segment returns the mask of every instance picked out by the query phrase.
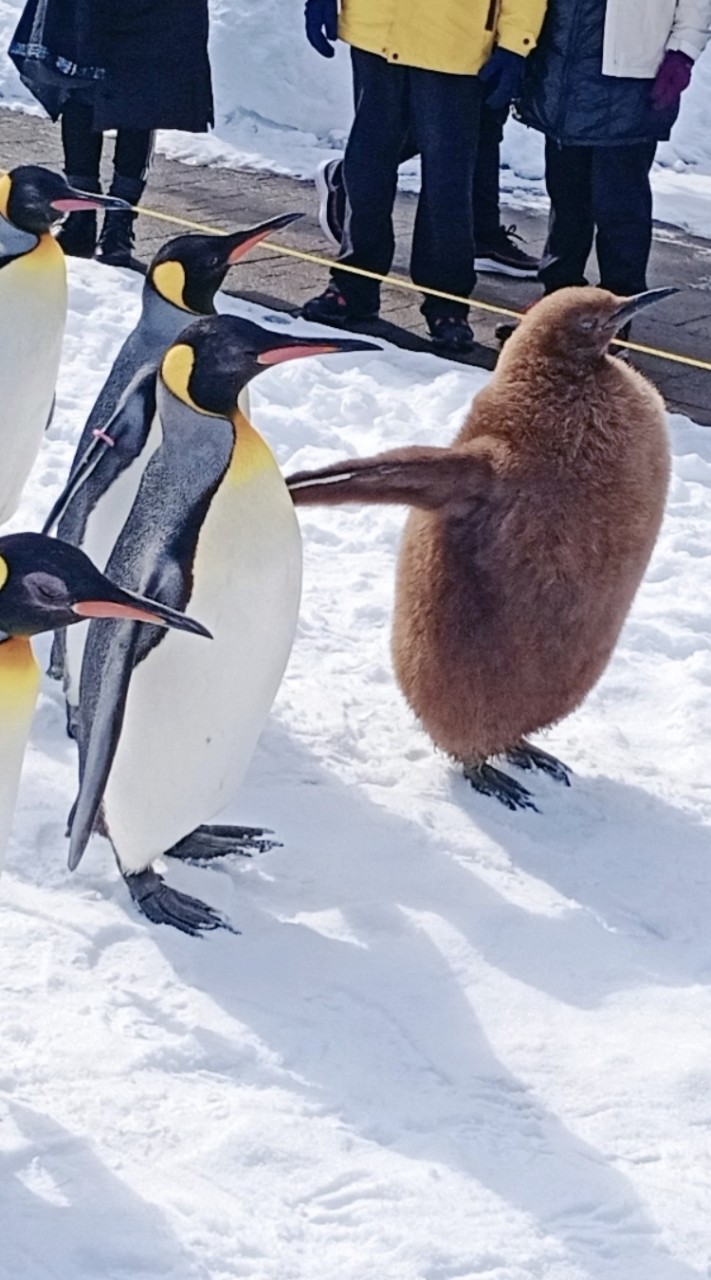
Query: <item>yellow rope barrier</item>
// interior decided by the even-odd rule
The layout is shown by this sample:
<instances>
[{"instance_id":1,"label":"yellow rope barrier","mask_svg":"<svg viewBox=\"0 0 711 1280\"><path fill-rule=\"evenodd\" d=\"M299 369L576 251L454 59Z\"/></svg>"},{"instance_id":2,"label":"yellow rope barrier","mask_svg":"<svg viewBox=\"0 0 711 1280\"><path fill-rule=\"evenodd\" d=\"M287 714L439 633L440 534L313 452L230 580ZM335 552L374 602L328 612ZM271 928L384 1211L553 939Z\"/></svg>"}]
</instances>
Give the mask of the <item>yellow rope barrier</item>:
<instances>
[{"instance_id":1,"label":"yellow rope barrier","mask_svg":"<svg viewBox=\"0 0 711 1280\"><path fill-rule=\"evenodd\" d=\"M396 275L383 276L365 269L339 263L339 270L377 281L384 284L453 302L462 303L477 309L504 316L519 318L523 313L473 298L466 298L445 292L419 286L404 278ZM616 339L614 345L642 354L711 372L711 362L648 346ZM134 211L139 215L164 221L193 230L213 234L226 234L222 229L167 213L138 206ZM261 243L263 248L279 255L289 256L331 269L335 260L266 240Z\"/></svg>"}]
</instances>

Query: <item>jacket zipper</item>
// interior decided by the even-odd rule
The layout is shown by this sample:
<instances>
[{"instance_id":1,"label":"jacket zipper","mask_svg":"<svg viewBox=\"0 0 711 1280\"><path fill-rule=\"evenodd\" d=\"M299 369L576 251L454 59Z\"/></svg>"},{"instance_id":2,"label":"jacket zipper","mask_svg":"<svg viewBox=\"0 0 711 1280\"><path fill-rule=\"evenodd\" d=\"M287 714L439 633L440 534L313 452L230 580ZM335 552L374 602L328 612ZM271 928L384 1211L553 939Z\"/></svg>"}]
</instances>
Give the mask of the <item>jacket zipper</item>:
<instances>
[{"instance_id":1,"label":"jacket zipper","mask_svg":"<svg viewBox=\"0 0 711 1280\"><path fill-rule=\"evenodd\" d=\"M496 23L498 4L498 0L490 0L485 26L485 31L495 31Z\"/></svg>"},{"instance_id":2,"label":"jacket zipper","mask_svg":"<svg viewBox=\"0 0 711 1280\"><path fill-rule=\"evenodd\" d=\"M569 52L571 48L575 48L581 14L582 0L576 0L575 8L566 49L565 64L560 101L560 106L558 114L556 143L559 149L563 146L561 137L562 125L566 109L565 102L568 85L571 73Z\"/></svg>"}]
</instances>

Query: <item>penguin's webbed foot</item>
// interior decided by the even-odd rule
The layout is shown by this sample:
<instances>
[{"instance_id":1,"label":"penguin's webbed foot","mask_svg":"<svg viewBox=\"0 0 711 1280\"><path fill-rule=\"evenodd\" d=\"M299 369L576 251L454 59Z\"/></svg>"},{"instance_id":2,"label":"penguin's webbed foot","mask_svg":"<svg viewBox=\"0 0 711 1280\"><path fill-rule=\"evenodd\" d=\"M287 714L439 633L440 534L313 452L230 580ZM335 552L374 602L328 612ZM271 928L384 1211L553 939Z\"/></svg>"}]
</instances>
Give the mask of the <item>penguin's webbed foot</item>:
<instances>
[{"instance_id":1,"label":"penguin's webbed foot","mask_svg":"<svg viewBox=\"0 0 711 1280\"><path fill-rule=\"evenodd\" d=\"M527 789L503 772L485 763L464 766L464 776L473 788L481 794L494 797L511 810L528 809L539 812L531 794Z\"/></svg>"},{"instance_id":2,"label":"penguin's webbed foot","mask_svg":"<svg viewBox=\"0 0 711 1280\"><path fill-rule=\"evenodd\" d=\"M153 923L169 925L193 937L199 937L205 932L222 928L235 934L239 933L225 917L203 902L172 888L150 867L136 874L124 874L124 879L130 894L138 909Z\"/></svg>"},{"instance_id":3,"label":"penguin's webbed foot","mask_svg":"<svg viewBox=\"0 0 711 1280\"><path fill-rule=\"evenodd\" d=\"M269 838L273 833L267 829L239 826L211 825L202 825L167 851L165 855L199 865L204 865L216 859L232 855L251 857L253 852L264 853L275 847L282 847L280 842Z\"/></svg>"},{"instance_id":4,"label":"penguin's webbed foot","mask_svg":"<svg viewBox=\"0 0 711 1280\"><path fill-rule=\"evenodd\" d=\"M513 765L524 770L537 770L546 774L553 779L560 782L567 786L571 785L570 778L571 770L563 762L524 739L518 745L506 752L506 759Z\"/></svg>"}]
</instances>

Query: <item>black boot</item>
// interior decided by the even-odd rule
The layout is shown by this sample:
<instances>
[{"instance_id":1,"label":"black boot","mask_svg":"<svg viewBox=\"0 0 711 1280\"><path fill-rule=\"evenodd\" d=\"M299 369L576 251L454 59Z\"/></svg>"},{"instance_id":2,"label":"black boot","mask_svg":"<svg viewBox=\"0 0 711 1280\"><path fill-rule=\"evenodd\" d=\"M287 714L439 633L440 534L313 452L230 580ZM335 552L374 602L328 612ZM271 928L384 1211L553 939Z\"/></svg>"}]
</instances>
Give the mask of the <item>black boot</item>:
<instances>
[{"instance_id":1,"label":"black boot","mask_svg":"<svg viewBox=\"0 0 711 1280\"><path fill-rule=\"evenodd\" d=\"M144 266L133 256L134 237L133 228L136 215L132 210L110 210L105 213L104 221L95 256L100 261L108 265L126 267L145 272ZM138 179L126 178L115 173L109 194L122 198L134 207L139 201L145 188L145 183Z\"/></svg>"},{"instance_id":2,"label":"black boot","mask_svg":"<svg viewBox=\"0 0 711 1280\"><path fill-rule=\"evenodd\" d=\"M97 237L97 213L92 210L71 212L61 225L57 234L57 240L66 255L84 258L92 258L96 249ZM99 181L96 177L66 174L68 183L79 190L89 193L98 194L101 190Z\"/></svg>"}]
</instances>

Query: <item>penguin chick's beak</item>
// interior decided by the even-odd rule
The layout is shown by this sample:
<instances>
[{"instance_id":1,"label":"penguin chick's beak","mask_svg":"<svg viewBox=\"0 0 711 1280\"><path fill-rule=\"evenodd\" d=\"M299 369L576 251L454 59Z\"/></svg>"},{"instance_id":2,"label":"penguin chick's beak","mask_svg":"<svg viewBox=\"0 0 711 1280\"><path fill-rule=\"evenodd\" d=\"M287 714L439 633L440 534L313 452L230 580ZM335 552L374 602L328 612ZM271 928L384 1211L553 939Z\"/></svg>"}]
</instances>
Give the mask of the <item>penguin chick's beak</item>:
<instances>
[{"instance_id":1,"label":"penguin chick's beak","mask_svg":"<svg viewBox=\"0 0 711 1280\"><path fill-rule=\"evenodd\" d=\"M72 612L80 618L101 618L122 619L152 624L212 638L211 633L203 625L187 616L156 601L116 589L115 597L111 599L97 599L77 601L71 606Z\"/></svg>"},{"instance_id":2,"label":"penguin chick's beak","mask_svg":"<svg viewBox=\"0 0 711 1280\"><path fill-rule=\"evenodd\" d=\"M106 209L126 210L131 208L130 204L119 197L107 196L97 193L88 193L72 187L67 187L67 194L54 199L50 202L52 207L63 213L105 208Z\"/></svg>"},{"instance_id":3,"label":"penguin chick's beak","mask_svg":"<svg viewBox=\"0 0 711 1280\"><path fill-rule=\"evenodd\" d=\"M662 287L640 293L627 299L609 316L604 325L604 329L615 333L627 323L642 310L655 303L678 292L678 287Z\"/></svg>"},{"instance_id":4,"label":"penguin chick's beak","mask_svg":"<svg viewBox=\"0 0 711 1280\"><path fill-rule=\"evenodd\" d=\"M279 345L260 353L257 357L257 364L264 366L270 366L286 361L311 356L360 351L378 351L382 349L378 344L357 340L344 339L340 340L324 341L317 339L296 339L291 342L284 341Z\"/></svg>"},{"instance_id":5,"label":"penguin chick's beak","mask_svg":"<svg viewBox=\"0 0 711 1280\"><path fill-rule=\"evenodd\" d=\"M233 265L241 260L249 251L273 232L289 225L304 215L300 213L291 213L278 216L246 231L237 233L227 238L233 242L234 246L230 252L227 260L228 264Z\"/></svg>"}]
</instances>

